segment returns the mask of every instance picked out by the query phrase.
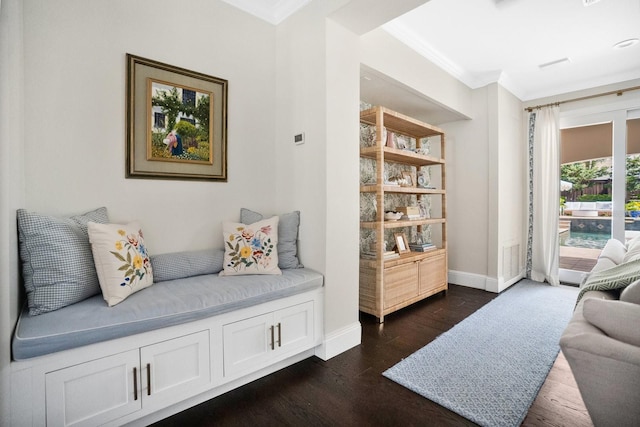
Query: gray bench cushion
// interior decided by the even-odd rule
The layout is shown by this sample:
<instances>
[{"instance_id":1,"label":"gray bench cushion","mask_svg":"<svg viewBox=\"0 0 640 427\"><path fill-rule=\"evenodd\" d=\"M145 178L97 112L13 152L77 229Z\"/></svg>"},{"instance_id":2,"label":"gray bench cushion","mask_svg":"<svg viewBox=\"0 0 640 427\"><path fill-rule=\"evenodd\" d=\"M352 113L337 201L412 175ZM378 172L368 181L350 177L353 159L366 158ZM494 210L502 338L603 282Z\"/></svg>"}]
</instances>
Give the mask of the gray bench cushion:
<instances>
[{"instance_id":1,"label":"gray bench cushion","mask_svg":"<svg viewBox=\"0 0 640 427\"><path fill-rule=\"evenodd\" d=\"M29 315L28 310L23 311L17 325L13 341L13 358L18 361L59 351L197 320L293 295L323 286L323 276L313 270L302 268L283 271L283 275L254 275L223 277L213 274L197 276L161 282L132 295L119 305L108 307L102 297L98 295L55 311L35 316Z\"/></svg>"}]
</instances>

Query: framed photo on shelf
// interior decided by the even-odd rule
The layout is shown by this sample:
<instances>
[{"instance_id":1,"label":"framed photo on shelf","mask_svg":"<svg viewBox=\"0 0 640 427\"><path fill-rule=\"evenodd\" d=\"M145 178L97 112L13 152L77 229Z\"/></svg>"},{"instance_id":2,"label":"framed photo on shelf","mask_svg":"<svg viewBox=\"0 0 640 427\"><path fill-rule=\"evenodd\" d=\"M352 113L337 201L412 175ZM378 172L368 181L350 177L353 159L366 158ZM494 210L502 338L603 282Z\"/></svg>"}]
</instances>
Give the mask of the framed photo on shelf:
<instances>
[{"instance_id":1,"label":"framed photo on shelf","mask_svg":"<svg viewBox=\"0 0 640 427\"><path fill-rule=\"evenodd\" d=\"M406 253L410 252L410 249L407 238L405 234L406 233L394 233L394 236L396 244L396 251L400 254Z\"/></svg>"},{"instance_id":2,"label":"framed photo on shelf","mask_svg":"<svg viewBox=\"0 0 640 427\"><path fill-rule=\"evenodd\" d=\"M132 55L127 53L127 88L126 99L127 107L126 177L163 179L227 181L227 101L228 81L223 79Z\"/></svg>"},{"instance_id":3,"label":"framed photo on shelf","mask_svg":"<svg viewBox=\"0 0 640 427\"><path fill-rule=\"evenodd\" d=\"M414 186L414 182L412 173L410 172L402 172L402 178L403 178L405 182L403 185L403 186L408 187L412 187Z\"/></svg>"}]
</instances>

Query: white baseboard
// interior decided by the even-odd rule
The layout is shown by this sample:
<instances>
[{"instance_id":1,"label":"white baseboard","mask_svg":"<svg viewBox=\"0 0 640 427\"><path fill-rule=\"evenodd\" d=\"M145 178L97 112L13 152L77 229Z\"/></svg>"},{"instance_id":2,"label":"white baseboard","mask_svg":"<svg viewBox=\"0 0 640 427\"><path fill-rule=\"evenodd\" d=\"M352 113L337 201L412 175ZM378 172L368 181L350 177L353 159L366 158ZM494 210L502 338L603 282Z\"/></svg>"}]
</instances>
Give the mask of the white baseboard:
<instances>
[{"instance_id":1,"label":"white baseboard","mask_svg":"<svg viewBox=\"0 0 640 427\"><path fill-rule=\"evenodd\" d=\"M485 276L476 274L457 271L449 270L448 273L448 283L474 288L479 289L486 290L487 285L486 283L488 278Z\"/></svg>"},{"instance_id":2,"label":"white baseboard","mask_svg":"<svg viewBox=\"0 0 640 427\"><path fill-rule=\"evenodd\" d=\"M356 322L352 324L327 334L322 344L316 348L315 355L325 361L354 347L361 343L362 328L360 322Z\"/></svg>"},{"instance_id":3,"label":"white baseboard","mask_svg":"<svg viewBox=\"0 0 640 427\"><path fill-rule=\"evenodd\" d=\"M507 281L502 278L498 279L476 274L449 270L448 275L448 282L454 284L479 289L485 290L490 292L499 293L505 290L520 280L524 277L524 271L522 271L515 277Z\"/></svg>"}]
</instances>

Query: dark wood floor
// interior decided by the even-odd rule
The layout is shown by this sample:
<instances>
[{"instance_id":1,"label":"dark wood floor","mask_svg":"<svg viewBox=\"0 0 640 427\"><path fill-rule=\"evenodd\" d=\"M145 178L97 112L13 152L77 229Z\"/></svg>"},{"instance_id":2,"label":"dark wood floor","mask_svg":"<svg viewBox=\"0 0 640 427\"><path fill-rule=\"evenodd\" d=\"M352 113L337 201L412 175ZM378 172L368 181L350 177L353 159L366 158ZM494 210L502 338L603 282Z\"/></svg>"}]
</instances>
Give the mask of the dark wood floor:
<instances>
[{"instance_id":1,"label":"dark wood floor","mask_svg":"<svg viewBox=\"0 0 640 427\"><path fill-rule=\"evenodd\" d=\"M441 294L385 317L385 323L380 326L372 316L361 314L361 321L363 329L362 344L327 361L311 358L287 368L157 423L156 426L377 426L473 426L473 423L385 378L380 373L425 345L495 297L493 293L452 285L446 296ZM566 360L560 355L522 426L592 426Z\"/></svg>"}]
</instances>

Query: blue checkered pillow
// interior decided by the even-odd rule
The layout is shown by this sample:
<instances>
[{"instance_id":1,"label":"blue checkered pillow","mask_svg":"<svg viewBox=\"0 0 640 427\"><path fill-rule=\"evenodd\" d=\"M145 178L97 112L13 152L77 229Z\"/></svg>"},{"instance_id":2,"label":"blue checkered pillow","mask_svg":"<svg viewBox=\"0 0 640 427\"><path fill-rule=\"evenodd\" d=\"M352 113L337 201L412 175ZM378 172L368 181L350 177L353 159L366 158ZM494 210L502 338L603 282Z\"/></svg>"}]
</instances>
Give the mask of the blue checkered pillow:
<instances>
[{"instance_id":1,"label":"blue checkered pillow","mask_svg":"<svg viewBox=\"0 0 640 427\"><path fill-rule=\"evenodd\" d=\"M298 233L300 221L300 211L294 211L292 212L279 215L277 252L279 261L278 265L280 269L286 269L301 268L304 266L299 262L297 245L298 241ZM245 208L241 208L240 222L246 224L251 224L265 219L269 217L262 214Z\"/></svg>"},{"instance_id":2,"label":"blue checkered pillow","mask_svg":"<svg viewBox=\"0 0 640 427\"><path fill-rule=\"evenodd\" d=\"M189 277L199 275L212 274L217 273L223 269L224 250L220 249L207 249L205 250L177 252L150 256L150 261L152 265L154 277L154 282L159 282Z\"/></svg>"},{"instance_id":3,"label":"blue checkered pillow","mask_svg":"<svg viewBox=\"0 0 640 427\"><path fill-rule=\"evenodd\" d=\"M87 231L87 222L108 223L107 209L103 207L93 211L67 218L60 218L28 212L22 208L17 211L20 255L22 263L22 271L30 315L36 315L55 310L85 299L100 292L99 284Z\"/></svg>"}]
</instances>

